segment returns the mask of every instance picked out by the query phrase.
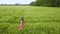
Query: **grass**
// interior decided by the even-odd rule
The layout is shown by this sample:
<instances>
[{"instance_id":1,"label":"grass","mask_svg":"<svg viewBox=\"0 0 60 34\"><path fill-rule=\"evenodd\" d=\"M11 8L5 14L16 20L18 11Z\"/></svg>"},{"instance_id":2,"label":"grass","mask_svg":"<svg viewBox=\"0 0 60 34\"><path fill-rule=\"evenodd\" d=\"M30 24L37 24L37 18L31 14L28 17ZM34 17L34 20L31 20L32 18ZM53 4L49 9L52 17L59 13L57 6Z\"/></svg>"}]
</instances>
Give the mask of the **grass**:
<instances>
[{"instance_id":1,"label":"grass","mask_svg":"<svg viewBox=\"0 0 60 34\"><path fill-rule=\"evenodd\" d=\"M40 7L26 6L0 6L0 34L60 34L60 8L56 7ZM20 24L20 20L23 15L25 19L24 18L25 22L25 28L23 30L19 31L18 32L17 28L19 25Z\"/></svg>"}]
</instances>

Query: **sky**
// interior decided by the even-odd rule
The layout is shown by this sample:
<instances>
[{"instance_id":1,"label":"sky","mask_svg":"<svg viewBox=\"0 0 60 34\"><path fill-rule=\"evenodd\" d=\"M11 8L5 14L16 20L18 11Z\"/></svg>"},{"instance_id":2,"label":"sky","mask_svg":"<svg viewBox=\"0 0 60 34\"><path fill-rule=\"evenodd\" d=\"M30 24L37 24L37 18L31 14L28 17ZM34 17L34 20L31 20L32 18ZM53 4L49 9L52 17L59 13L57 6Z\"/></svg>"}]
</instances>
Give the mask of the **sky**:
<instances>
[{"instance_id":1,"label":"sky","mask_svg":"<svg viewBox=\"0 0 60 34\"><path fill-rule=\"evenodd\" d=\"M0 4L13 4L17 3L24 4L29 4L31 2L36 0L0 0Z\"/></svg>"}]
</instances>

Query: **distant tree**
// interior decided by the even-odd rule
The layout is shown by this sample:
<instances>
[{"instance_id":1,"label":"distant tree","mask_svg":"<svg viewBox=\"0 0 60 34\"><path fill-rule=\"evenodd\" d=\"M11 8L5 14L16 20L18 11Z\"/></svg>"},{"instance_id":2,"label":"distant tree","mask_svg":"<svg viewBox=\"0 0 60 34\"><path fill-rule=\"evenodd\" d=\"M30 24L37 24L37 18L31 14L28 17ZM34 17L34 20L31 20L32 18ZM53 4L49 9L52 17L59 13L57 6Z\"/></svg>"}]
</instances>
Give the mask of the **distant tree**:
<instances>
[{"instance_id":1,"label":"distant tree","mask_svg":"<svg viewBox=\"0 0 60 34\"><path fill-rule=\"evenodd\" d=\"M14 5L18 5L17 6L21 4L17 3Z\"/></svg>"},{"instance_id":2,"label":"distant tree","mask_svg":"<svg viewBox=\"0 0 60 34\"><path fill-rule=\"evenodd\" d=\"M35 2L31 2L30 5L32 6L36 6L36 3Z\"/></svg>"}]
</instances>

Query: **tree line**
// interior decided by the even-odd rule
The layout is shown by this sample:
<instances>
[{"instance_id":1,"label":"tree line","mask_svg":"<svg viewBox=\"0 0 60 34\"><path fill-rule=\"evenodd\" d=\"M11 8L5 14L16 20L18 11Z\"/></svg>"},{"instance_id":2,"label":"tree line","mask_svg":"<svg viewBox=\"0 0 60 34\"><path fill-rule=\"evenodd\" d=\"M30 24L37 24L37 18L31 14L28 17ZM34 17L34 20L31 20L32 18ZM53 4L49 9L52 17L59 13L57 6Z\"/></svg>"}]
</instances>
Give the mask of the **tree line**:
<instances>
[{"instance_id":1,"label":"tree line","mask_svg":"<svg viewBox=\"0 0 60 34\"><path fill-rule=\"evenodd\" d=\"M18 3L14 4L0 4L0 6L29 6L29 4L23 4Z\"/></svg>"},{"instance_id":2,"label":"tree line","mask_svg":"<svg viewBox=\"0 0 60 34\"><path fill-rule=\"evenodd\" d=\"M36 0L35 2L31 2L30 5L33 6L44 6L55 7L59 7L60 5L60 0Z\"/></svg>"},{"instance_id":3,"label":"tree line","mask_svg":"<svg viewBox=\"0 0 60 34\"><path fill-rule=\"evenodd\" d=\"M60 0L37 0L33 2L32 2L29 4L22 4L18 3L14 4L0 4L0 6L43 6L54 7L60 7Z\"/></svg>"}]
</instances>

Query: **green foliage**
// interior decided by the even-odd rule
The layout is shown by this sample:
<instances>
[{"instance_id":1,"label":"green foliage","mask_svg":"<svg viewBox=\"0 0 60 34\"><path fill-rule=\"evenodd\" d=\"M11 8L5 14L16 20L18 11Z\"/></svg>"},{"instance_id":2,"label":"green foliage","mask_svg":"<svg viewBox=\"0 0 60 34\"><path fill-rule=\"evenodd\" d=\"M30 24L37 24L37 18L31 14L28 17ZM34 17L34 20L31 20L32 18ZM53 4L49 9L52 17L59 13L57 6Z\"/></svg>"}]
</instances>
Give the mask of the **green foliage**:
<instances>
[{"instance_id":1,"label":"green foliage","mask_svg":"<svg viewBox=\"0 0 60 34\"><path fill-rule=\"evenodd\" d=\"M60 0L35 0L37 1L30 4L34 5L35 2L35 6L46 6L55 7L59 7L60 5Z\"/></svg>"},{"instance_id":2,"label":"green foliage","mask_svg":"<svg viewBox=\"0 0 60 34\"><path fill-rule=\"evenodd\" d=\"M0 6L0 34L60 34L60 8L54 7L37 7L27 6L29 7L25 6ZM24 16L25 24L25 25L24 29L23 29L19 31L18 28L20 24L20 20L22 16Z\"/></svg>"},{"instance_id":3,"label":"green foliage","mask_svg":"<svg viewBox=\"0 0 60 34\"><path fill-rule=\"evenodd\" d=\"M32 6L36 6L36 3L35 2L31 2L30 5Z\"/></svg>"}]
</instances>

